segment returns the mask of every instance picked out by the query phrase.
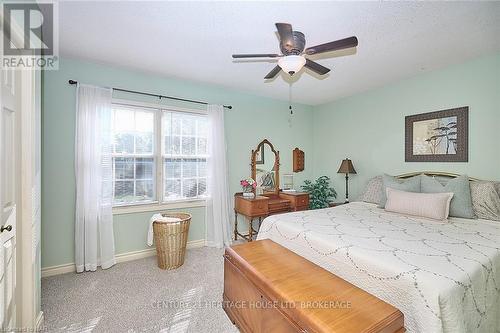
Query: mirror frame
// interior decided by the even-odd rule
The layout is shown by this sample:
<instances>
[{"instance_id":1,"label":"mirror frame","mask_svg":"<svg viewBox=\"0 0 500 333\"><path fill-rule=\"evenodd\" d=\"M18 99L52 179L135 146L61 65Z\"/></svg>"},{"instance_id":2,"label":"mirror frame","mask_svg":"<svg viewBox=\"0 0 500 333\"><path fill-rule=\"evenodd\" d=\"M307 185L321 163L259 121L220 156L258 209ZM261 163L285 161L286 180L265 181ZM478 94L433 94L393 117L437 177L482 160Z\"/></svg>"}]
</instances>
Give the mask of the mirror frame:
<instances>
[{"instance_id":1,"label":"mirror frame","mask_svg":"<svg viewBox=\"0 0 500 333\"><path fill-rule=\"evenodd\" d=\"M279 151L276 151L274 147L271 142L265 139L260 142L255 150L252 150L251 157L251 176L256 182L256 156L258 151L266 144L268 144L275 156L274 166L275 176L275 187L274 191L267 191L267 193L273 193L278 195L280 190L279 173L280 160L279 155ZM254 188L254 193L256 192Z\"/></svg>"}]
</instances>

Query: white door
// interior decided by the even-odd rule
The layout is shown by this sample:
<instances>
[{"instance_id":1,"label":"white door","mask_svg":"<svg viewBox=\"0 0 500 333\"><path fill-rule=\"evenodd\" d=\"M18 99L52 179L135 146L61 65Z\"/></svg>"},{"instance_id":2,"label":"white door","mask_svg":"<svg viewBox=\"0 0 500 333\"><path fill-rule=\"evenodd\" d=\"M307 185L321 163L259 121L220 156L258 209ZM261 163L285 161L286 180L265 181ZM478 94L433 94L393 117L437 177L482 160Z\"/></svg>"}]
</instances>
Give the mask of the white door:
<instances>
[{"instance_id":1,"label":"white door","mask_svg":"<svg viewBox=\"0 0 500 333\"><path fill-rule=\"evenodd\" d=\"M15 301L16 277L16 203L17 199L16 190L19 184L18 180L19 174L16 170L18 159L17 149L19 149L17 124L16 117L20 114L19 92L19 86L20 72L13 70L6 70L2 69L0 77L0 171L0 283L0 324L3 331L11 331L16 325L16 305Z\"/></svg>"}]
</instances>

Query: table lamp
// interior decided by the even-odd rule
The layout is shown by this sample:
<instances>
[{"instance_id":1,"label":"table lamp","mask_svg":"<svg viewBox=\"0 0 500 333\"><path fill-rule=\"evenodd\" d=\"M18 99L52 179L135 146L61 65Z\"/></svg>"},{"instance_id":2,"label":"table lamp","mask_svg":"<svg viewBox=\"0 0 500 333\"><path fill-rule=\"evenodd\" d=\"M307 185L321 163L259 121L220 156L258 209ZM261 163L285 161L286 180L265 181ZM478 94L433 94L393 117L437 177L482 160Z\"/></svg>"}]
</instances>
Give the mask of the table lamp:
<instances>
[{"instance_id":1,"label":"table lamp","mask_svg":"<svg viewBox=\"0 0 500 333\"><path fill-rule=\"evenodd\" d=\"M345 203L349 203L348 192L348 180L349 174L356 174L356 172L350 159L346 158L347 159L342 160L338 173L342 173L345 174L346 186L346 192L345 190L346 196Z\"/></svg>"}]
</instances>

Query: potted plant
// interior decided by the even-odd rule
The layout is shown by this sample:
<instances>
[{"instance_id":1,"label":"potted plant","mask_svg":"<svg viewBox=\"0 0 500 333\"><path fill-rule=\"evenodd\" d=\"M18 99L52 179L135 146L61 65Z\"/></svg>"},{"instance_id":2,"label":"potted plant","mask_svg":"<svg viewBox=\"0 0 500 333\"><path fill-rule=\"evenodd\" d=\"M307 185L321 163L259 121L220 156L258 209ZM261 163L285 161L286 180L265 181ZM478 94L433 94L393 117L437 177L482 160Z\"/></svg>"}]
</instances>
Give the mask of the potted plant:
<instances>
[{"instance_id":1,"label":"potted plant","mask_svg":"<svg viewBox=\"0 0 500 333\"><path fill-rule=\"evenodd\" d=\"M308 180L304 181L304 185L302 185L302 189L308 193L310 197L309 206L310 209L316 209L327 208L332 200L338 196L334 188L330 187L330 178L326 176L321 176L314 182Z\"/></svg>"}]
</instances>

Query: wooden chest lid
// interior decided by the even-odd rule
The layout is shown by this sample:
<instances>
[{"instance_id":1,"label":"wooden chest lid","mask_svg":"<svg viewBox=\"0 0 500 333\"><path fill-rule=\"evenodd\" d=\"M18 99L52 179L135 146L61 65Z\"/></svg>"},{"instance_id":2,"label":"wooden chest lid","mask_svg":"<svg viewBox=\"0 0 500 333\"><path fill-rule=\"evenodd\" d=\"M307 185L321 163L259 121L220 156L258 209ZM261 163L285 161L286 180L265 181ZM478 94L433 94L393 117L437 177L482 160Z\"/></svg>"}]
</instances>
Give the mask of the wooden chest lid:
<instances>
[{"instance_id":1,"label":"wooden chest lid","mask_svg":"<svg viewBox=\"0 0 500 333\"><path fill-rule=\"evenodd\" d=\"M308 332L369 333L381 332L386 333L401 333L405 331L404 326L403 314L396 308L322 268L276 243L270 240L263 240L236 245L226 249L226 258L239 268L256 287L269 299L285 305L279 309L287 316Z\"/></svg>"}]
</instances>

